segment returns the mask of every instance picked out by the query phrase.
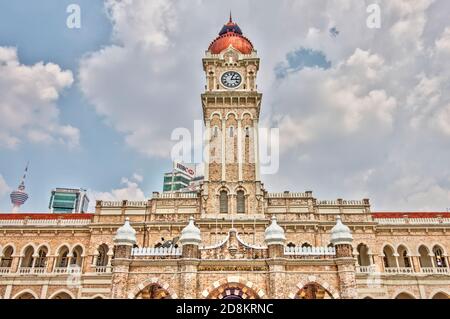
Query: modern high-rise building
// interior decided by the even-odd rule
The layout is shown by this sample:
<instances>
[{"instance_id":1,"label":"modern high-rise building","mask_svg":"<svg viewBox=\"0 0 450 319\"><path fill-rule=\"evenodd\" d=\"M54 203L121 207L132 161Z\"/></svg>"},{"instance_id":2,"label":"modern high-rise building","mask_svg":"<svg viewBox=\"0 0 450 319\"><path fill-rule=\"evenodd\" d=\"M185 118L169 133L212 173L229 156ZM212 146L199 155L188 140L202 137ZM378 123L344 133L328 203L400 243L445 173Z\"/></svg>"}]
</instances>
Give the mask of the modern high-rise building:
<instances>
[{"instance_id":1,"label":"modern high-rise building","mask_svg":"<svg viewBox=\"0 0 450 319\"><path fill-rule=\"evenodd\" d=\"M85 189L55 188L57 189L52 190L49 207L52 213L86 213L88 209L89 203L89 199L87 196Z\"/></svg>"},{"instance_id":2,"label":"modern high-rise building","mask_svg":"<svg viewBox=\"0 0 450 319\"><path fill-rule=\"evenodd\" d=\"M191 167L188 165L175 162L173 166L172 172L166 173L165 172L164 177L163 192L177 192L187 188L195 177L196 172L195 171L195 167Z\"/></svg>"}]
</instances>

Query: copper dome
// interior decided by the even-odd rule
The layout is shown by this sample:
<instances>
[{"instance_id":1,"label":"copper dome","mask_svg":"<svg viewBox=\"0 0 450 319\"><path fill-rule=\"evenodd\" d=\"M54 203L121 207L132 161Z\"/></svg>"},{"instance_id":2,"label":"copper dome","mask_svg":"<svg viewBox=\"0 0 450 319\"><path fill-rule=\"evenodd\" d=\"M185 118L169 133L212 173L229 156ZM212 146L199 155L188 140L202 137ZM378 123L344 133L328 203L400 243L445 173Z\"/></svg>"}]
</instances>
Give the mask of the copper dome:
<instances>
[{"instance_id":1,"label":"copper dome","mask_svg":"<svg viewBox=\"0 0 450 319\"><path fill-rule=\"evenodd\" d=\"M210 45L208 49L212 54L218 54L231 45L234 48L243 54L249 54L253 51L253 46L251 42L247 38L242 35L242 32L238 25L232 21L231 14L230 19L228 23L224 25L219 33L219 35Z\"/></svg>"}]
</instances>

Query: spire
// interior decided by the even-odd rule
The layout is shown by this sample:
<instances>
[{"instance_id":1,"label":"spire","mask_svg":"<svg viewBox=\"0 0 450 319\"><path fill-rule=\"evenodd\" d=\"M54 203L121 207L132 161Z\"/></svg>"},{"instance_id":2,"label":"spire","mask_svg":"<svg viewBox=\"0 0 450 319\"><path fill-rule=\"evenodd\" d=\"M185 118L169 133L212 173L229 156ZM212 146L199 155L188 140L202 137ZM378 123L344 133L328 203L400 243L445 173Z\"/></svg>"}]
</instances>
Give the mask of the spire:
<instances>
[{"instance_id":1,"label":"spire","mask_svg":"<svg viewBox=\"0 0 450 319\"><path fill-rule=\"evenodd\" d=\"M20 190L24 191L25 189L25 185L24 183L26 178L27 170L28 172L29 161L28 161L26 166L24 172L21 182L18 188Z\"/></svg>"},{"instance_id":2,"label":"spire","mask_svg":"<svg viewBox=\"0 0 450 319\"><path fill-rule=\"evenodd\" d=\"M233 23L232 18L232 13L230 9L229 22L230 24Z\"/></svg>"}]
</instances>

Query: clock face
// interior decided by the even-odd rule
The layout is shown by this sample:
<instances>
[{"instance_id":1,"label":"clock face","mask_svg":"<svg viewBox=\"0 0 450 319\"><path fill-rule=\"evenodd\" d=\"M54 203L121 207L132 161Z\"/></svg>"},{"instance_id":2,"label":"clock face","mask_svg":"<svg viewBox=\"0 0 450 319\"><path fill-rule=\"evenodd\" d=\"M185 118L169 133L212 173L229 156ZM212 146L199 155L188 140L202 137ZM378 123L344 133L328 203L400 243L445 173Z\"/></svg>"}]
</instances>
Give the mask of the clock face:
<instances>
[{"instance_id":1,"label":"clock face","mask_svg":"<svg viewBox=\"0 0 450 319\"><path fill-rule=\"evenodd\" d=\"M241 83L242 82L242 78L240 74L234 71L228 71L224 73L223 73L221 77L221 81L224 86L228 88L234 88L238 87Z\"/></svg>"}]
</instances>

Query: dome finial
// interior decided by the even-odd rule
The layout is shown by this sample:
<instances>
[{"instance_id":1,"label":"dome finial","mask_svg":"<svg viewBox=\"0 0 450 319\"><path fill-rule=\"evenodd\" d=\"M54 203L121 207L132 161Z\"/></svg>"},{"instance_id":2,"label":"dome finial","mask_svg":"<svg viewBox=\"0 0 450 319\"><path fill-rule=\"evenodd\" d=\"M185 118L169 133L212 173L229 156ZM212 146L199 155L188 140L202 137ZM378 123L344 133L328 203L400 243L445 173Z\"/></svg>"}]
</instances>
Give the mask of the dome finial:
<instances>
[{"instance_id":1,"label":"dome finial","mask_svg":"<svg viewBox=\"0 0 450 319\"><path fill-rule=\"evenodd\" d=\"M337 215L339 216L336 216L336 223L334 227L332 228L331 232L331 236L330 240L333 245L340 244L351 244L353 240L352 234L349 228L349 227L342 223L341 215Z\"/></svg>"}]
</instances>

